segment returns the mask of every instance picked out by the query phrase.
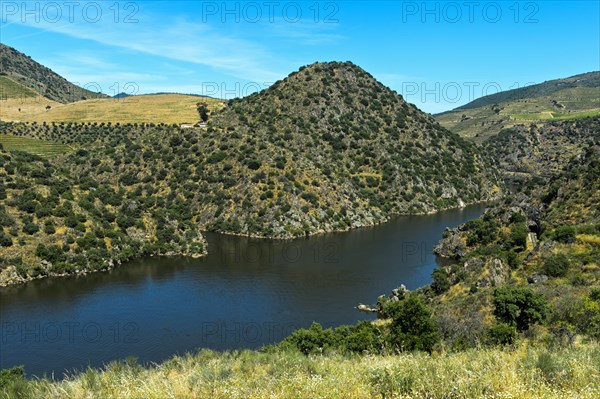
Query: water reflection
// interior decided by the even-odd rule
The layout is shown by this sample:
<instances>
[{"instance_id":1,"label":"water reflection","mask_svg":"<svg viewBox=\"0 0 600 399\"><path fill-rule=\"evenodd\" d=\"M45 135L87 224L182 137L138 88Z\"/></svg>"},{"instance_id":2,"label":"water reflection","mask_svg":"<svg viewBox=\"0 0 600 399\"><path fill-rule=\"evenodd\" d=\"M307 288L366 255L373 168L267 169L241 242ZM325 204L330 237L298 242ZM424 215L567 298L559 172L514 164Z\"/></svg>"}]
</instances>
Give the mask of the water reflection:
<instances>
[{"instance_id":1,"label":"water reflection","mask_svg":"<svg viewBox=\"0 0 600 399\"><path fill-rule=\"evenodd\" d=\"M400 217L381 226L290 241L263 240L207 233L210 255L201 259L152 257L133 261L109 273L97 273L82 277L39 280L24 286L0 290L0 368L23 363L29 373L57 372L91 365L99 366L108 361L134 355L142 361L161 361L174 354L205 347L219 350L240 347L254 348L278 341L295 328L309 326L313 320L329 326L355 322L369 317L353 309L358 302L373 303L379 294L387 293L402 283L412 289L428 283L436 261L431 251L446 226L456 225L480 215L484 209L483 204L427 216Z\"/></svg>"}]
</instances>

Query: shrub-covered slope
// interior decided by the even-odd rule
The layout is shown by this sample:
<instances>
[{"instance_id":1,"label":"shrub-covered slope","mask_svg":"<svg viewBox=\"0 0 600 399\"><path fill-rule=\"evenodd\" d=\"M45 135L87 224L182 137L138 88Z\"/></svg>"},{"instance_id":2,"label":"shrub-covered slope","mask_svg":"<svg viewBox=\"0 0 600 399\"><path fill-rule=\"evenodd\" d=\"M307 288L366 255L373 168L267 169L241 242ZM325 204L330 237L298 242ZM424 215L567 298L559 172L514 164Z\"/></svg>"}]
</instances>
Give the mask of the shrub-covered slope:
<instances>
[{"instance_id":1,"label":"shrub-covered slope","mask_svg":"<svg viewBox=\"0 0 600 399\"><path fill-rule=\"evenodd\" d=\"M294 237L379 223L398 213L424 213L489 199L498 194L496 174L490 160L480 155L475 146L439 126L428 116L376 81L364 71L350 63L318 63L302 69L264 91L244 99L231 101L226 108L213 114L206 129L183 129L169 125L71 124L16 124L4 125L7 132L15 135L54 140L87 148L89 156L64 158L76 175L85 174L96 180L106 181L139 195L160 197L169 209L186 208L181 211L202 228L230 233L272 237Z\"/></svg>"},{"instance_id":2,"label":"shrub-covered slope","mask_svg":"<svg viewBox=\"0 0 600 399\"><path fill-rule=\"evenodd\" d=\"M84 150L79 151L67 160L49 160L23 152L10 152L0 151L0 285L16 284L34 278L52 275L74 274L109 269L124 261L143 254L171 254L200 255L205 252L205 243L197 227L155 203L143 202L141 197L113 183L113 179L102 179L84 172L73 173L78 159L89 154Z\"/></svg>"}]
</instances>

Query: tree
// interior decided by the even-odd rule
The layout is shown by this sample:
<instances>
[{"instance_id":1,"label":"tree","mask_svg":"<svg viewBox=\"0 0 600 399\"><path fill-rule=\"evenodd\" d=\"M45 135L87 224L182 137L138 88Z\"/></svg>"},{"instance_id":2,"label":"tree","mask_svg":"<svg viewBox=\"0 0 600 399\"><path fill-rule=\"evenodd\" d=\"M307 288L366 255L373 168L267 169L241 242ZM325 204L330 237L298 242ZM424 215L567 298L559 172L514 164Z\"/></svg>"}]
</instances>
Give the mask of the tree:
<instances>
[{"instance_id":1,"label":"tree","mask_svg":"<svg viewBox=\"0 0 600 399\"><path fill-rule=\"evenodd\" d=\"M536 293L532 289L507 286L496 289L494 293L493 303L495 308L493 313L499 321L515 327L520 331L528 330L530 326L536 323L545 321L549 312L548 306L546 300L542 294Z\"/></svg>"},{"instance_id":2,"label":"tree","mask_svg":"<svg viewBox=\"0 0 600 399\"><path fill-rule=\"evenodd\" d=\"M390 343L400 349L410 351L415 350L419 350L431 352L435 344L439 342L439 338L435 321L433 320L430 308L426 306L420 296L412 293L408 298L387 304L384 310L386 315L392 318L390 330Z\"/></svg>"},{"instance_id":3,"label":"tree","mask_svg":"<svg viewBox=\"0 0 600 399\"><path fill-rule=\"evenodd\" d=\"M198 102L197 105L197 110L199 114L200 119L205 123L208 121L209 117L209 111L208 104L205 102Z\"/></svg>"},{"instance_id":4,"label":"tree","mask_svg":"<svg viewBox=\"0 0 600 399\"><path fill-rule=\"evenodd\" d=\"M525 224L520 224L515 225L511 230L510 237L512 246L521 248L525 249L527 242L528 230Z\"/></svg>"},{"instance_id":5,"label":"tree","mask_svg":"<svg viewBox=\"0 0 600 399\"><path fill-rule=\"evenodd\" d=\"M451 284L447 274L444 270L440 268L436 268L432 274L433 282L431 286L435 293L439 295L445 292L450 288Z\"/></svg>"}]
</instances>

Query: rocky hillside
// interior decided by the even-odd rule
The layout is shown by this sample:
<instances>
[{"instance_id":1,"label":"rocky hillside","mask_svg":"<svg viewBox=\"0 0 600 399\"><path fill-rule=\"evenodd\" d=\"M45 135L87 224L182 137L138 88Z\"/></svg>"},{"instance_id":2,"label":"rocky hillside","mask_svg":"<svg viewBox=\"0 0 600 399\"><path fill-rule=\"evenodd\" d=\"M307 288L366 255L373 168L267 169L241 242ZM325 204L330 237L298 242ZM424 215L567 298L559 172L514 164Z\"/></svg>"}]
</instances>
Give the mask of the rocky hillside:
<instances>
[{"instance_id":1,"label":"rocky hillside","mask_svg":"<svg viewBox=\"0 0 600 399\"><path fill-rule=\"evenodd\" d=\"M241 100L231 101L225 109L214 113L207 128L185 129L170 125L52 124L13 124L6 127L11 134L53 140L85 147L91 156L65 159L67 163L75 162L74 171L100 181L114 181L115 186L143 196L162 194L164 205L169 209L184 209L191 221L206 229L238 234L272 237L293 237L370 225L385 221L394 213L425 213L492 198L498 193L497 180L489 160L479 155L474 146L439 126L428 116L376 81L364 71L350 63L319 63L302 69L264 91Z\"/></svg>"},{"instance_id":2,"label":"rocky hillside","mask_svg":"<svg viewBox=\"0 0 600 399\"><path fill-rule=\"evenodd\" d=\"M506 180L512 185L528 183L533 180L546 181L556 176L565 170L573 158L581 155L587 147L592 147L600 145L600 117L591 117L573 120L549 122L541 122L527 125L521 124L509 129L502 130L499 134L490 138L483 143L485 150L497 160Z\"/></svg>"},{"instance_id":3,"label":"rocky hillside","mask_svg":"<svg viewBox=\"0 0 600 399\"><path fill-rule=\"evenodd\" d=\"M495 178L487 159L479 155L475 147L439 126L432 118L377 81L368 73L351 63L313 63L266 90L243 99L230 101L226 108L213 116L209 122L208 132L215 140L213 147L206 150L221 157L250 182L236 187L235 192L252 201L257 197L282 199L290 205L287 221L275 229L309 230L320 229L331 230L381 222L394 213L423 213L491 198L496 194ZM277 219L275 214L280 207L268 207L266 211L269 218ZM239 209L235 218L247 218L247 213ZM234 160L245 166L250 170L238 169Z\"/></svg>"},{"instance_id":4,"label":"rocky hillside","mask_svg":"<svg viewBox=\"0 0 600 399\"><path fill-rule=\"evenodd\" d=\"M533 292L543 296L551 306L546 320L556 339L571 339L578 334L585 334L598 338L600 331L600 307L586 298L594 291L600 292L600 191L600 154L597 146L588 148L570 162L565 171L544 184L533 187L528 194L522 192L505 198L503 202L488 209L483 217L469 222L455 229L448 229L435 249L437 254L454 259L454 263L436 270L433 275L434 281L430 288L436 295L437 311L445 316L446 325L452 325L461 320L479 321L470 327L472 331L481 330L485 320L491 317L490 311L495 288L509 286L514 287L522 293ZM474 332L455 333L466 338Z\"/></svg>"},{"instance_id":5,"label":"rocky hillside","mask_svg":"<svg viewBox=\"0 0 600 399\"><path fill-rule=\"evenodd\" d=\"M49 99L62 103L68 103L93 98L103 98L108 97L101 93L95 93L75 85L71 83L50 69L36 62L29 57L13 48L0 43L0 74L9 78L11 80L0 80L0 82L7 87L0 88L2 92L9 93L14 92L14 82L32 90ZM19 93L26 91L20 90Z\"/></svg>"}]
</instances>

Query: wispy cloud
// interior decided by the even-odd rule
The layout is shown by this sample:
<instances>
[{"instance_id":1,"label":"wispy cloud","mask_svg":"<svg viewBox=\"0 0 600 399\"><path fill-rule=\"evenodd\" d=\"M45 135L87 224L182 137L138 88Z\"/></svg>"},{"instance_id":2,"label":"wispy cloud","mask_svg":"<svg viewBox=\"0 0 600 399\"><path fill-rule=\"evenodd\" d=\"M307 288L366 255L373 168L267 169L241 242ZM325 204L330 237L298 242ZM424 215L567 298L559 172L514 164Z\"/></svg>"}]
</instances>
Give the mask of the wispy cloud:
<instances>
[{"instance_id":1,"label":"wispy cloud","mask_svg":"<svg viewBox=\"0 0 600 399\"><path fill-rule=\"evenodd\" d=\"M103 20L96 23L83 22L65 23L53 23L43 20L35 22L13 20L8 23L18 22L40 30L39 33L50 32L64 34L77 39L90 40L106 45L155 56L202 65L218 69L239 78L251 80L272 81L281 77L283 73L273 70L273 55L260 44L238 37L218 32L207 25L188 21L183 17L158 17L149 14L138 16L139 22L134 24L118 23Z\"/></svg>"},{"instance_id":2,"label":"wispy cloud","mask_svg":"<svg viewBox=\"0 0 600 399\"><path fill-rule=\"evenodd\" d=\"M270 33L284 39L292 41L297 45L306 45L310 46L315 45L332 44L337 43L346 39L343 35L337 33L339 27L339 23L326 23L322 22L316 23L310 20L302 20L290 24L280 19L279 23L268 24Z\"/></svg>"}]
</instances>

